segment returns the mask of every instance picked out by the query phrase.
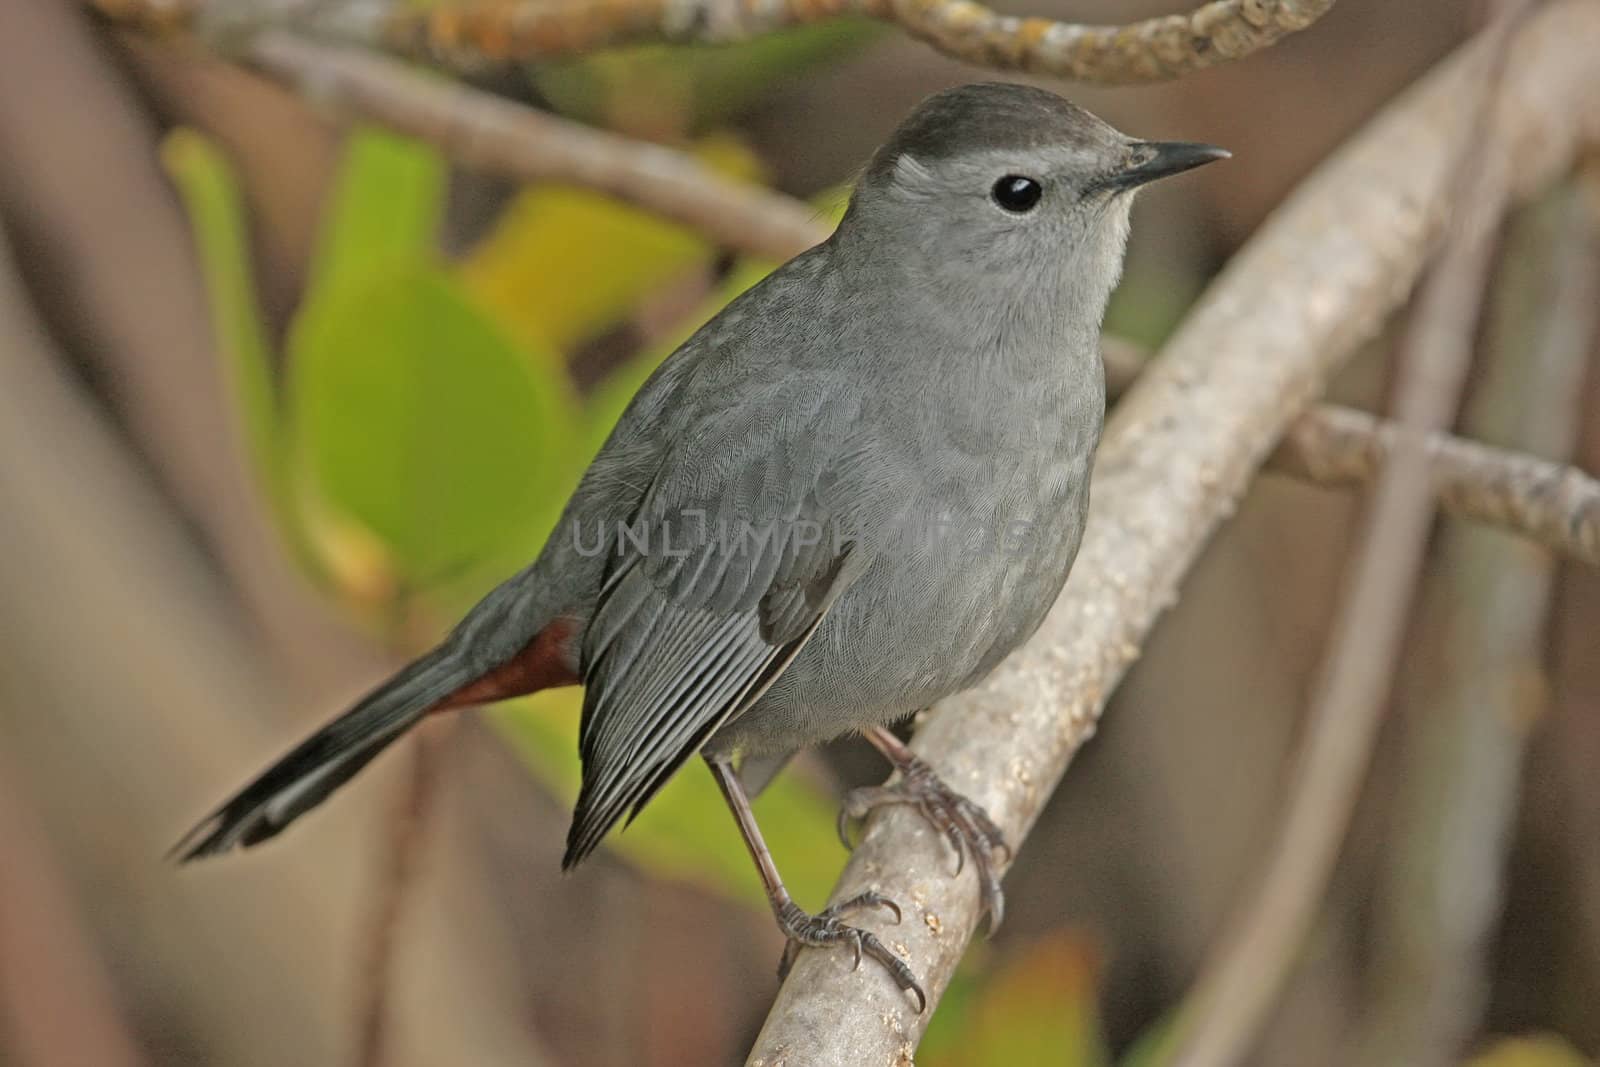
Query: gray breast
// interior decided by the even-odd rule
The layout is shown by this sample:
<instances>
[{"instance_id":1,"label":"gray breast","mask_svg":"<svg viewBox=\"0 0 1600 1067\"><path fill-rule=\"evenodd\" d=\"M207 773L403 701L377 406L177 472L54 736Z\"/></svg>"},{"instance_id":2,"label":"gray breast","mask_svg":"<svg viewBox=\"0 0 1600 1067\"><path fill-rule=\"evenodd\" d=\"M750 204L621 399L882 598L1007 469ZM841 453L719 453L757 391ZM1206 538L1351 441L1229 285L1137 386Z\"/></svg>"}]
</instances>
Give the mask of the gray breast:
<instances>
[{"instance_id":1,"label":"gray breast","mask_svg":"<svg viewBox=\"0 0 1600 1067\"><path fill-rule=\"evenodd\" d=\"M1098 437L1102 403L1091 388L1056 395L1048 412L1046 399L1012 409L1013 418L1040 420L1020 433L982 435L983 448L952 447L949 440L937 442L938 463L918 463L918 498L897 534L878 544L871 567L839 599L809 644L761 700L721 731L708 747L709 752L755 754L803 747L863 726L891 722L977 682L1038 627L1063 584L1082 535L1093 449Z\"/></svg>"}]
</instances>

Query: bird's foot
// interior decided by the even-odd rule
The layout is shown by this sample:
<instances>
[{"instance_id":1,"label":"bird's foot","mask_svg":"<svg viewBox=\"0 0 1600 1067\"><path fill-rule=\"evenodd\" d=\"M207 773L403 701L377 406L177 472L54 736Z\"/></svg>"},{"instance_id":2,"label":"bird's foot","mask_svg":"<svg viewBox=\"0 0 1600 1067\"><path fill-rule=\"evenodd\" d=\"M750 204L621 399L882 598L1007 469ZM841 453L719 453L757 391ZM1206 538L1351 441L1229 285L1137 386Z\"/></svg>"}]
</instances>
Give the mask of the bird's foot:
<instances>
[{"instance_id":1,"label":"bird's foot","mask_svg":"<svg viewBox=\"0 0 1600 1067\"><path fill-rule=\"evenodd\" d=\"M956 875L960 874L970 854L979 879L982 909L988 916L989 934L998 929L1004 914L1004 896L992 856L997 849L1009 860L1012 852L1001 830L982 808L944 783L927 763L908 752L894 763L901 776L894 784L853 789L846 796L838 818L839 836L847 848L853 847L848 832L849 821L863 819L875 808L890 804L913 804L927 821L947 838L956 855Z\"/></svg>"},{"instance_id":2,"label":"bird's foot","mask_svg":"<svg viewBox=\"0 0 1600 1067\"><path fill-rule=\"evenodd\" d=\"M800 950L805 947L833 947L845 945L854 950L854 968L859 968L863 956L870 957L885 968L901 990L913 993L918 1001L919 1015L926 1007L926 996L908 965L871 932L843 923L840 917L850 912L871 907L881 908L892 913L897 924L902 920L901 909L894 901L877 892L867 891L813 915L808 914L787 900L778 912L779 926L789 939L778 968L779 980L786 978Z\"/></svg>"}]
</instances>

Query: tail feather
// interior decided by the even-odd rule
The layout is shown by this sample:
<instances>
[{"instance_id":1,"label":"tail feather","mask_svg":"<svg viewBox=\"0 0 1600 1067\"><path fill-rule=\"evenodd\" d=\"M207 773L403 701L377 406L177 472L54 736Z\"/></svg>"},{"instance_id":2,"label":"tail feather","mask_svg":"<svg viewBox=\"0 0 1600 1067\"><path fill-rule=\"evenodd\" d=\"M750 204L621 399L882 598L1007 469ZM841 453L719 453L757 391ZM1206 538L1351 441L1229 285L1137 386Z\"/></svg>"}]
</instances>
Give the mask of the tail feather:
<instances>
[{"instance_id":1,"label":"tail feather","mask_svg":"<svg viewBox=\"0 0 1600 1067\"><path fill-rule=\"evenodd\" d=\"M251 846L275 836L298 817L318 805L431 710L475 679L476 673L464 657L446 645L408 666L343 714L304 741L185 834L169 853L181 862Z\"/></svg>"}]
</instances>

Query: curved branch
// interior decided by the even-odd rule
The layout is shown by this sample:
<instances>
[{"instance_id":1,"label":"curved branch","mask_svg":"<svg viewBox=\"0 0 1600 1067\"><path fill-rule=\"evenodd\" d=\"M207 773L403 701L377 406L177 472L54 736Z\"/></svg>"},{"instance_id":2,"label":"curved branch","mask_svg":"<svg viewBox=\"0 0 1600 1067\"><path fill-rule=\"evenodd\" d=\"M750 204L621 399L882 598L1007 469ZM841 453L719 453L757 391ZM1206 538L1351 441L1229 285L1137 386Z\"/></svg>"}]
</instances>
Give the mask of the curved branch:
<instances>
[{"instance_id":1,"label":"curved branch","mask_svg":"<svg viewBox=\"0 0 1600 1067\"><path fill-rule=\"evenodd\" d=\"M1103 84L1140 84L1171 79L1250 55L1315 22L1331 9L1335 0L1213 0L1187 14L1156 17L1124 25L1099 26L1001 14L971 0L784 0L761 4L730 0L580 0L554 4L540 0L480 0L471 4L395 8L380 31L389 49L451 65L528 60L646 41L727 43L846 15L865 16L894 24L949 56L994 69L1013 70Z\"/></svg>"},{"instance_id":2,"label":"curved branch","mask_svg":"<svg viewBox=\"0 0 1600 1067\"><path fill-rule=\"evenodd\" d=\"M947 55L983 66L1104 84L1142 84L1171 79L1253 54L1314 23L1332 8L1335 0L1212 0L1186 14L1162 16L1123 25L1091 25L1001 14L970 0L653 0L479 0L423 6L392 0L87 0L109 18L149 28L194 27L214 41L244 41L261 30L288 29L327 41L376 48L462 70L555 57L636 43L730 43L845 16L862 16L894 24Z\"/></svg>"},{"instance_id":3,"label":"curved branch","mask_svg":"<svg viewBox=\"0 0 1600 1067\"><path fill-rule=\"evenodd\" d=\"M980 688L946 701L922 723L913 746L949 782L986 807L1015 843L1022 840L1162 609L1175 599L1183 575L1298 411L1319 391L1328 376L1403 298L1440 236L1451 165L1473 128L1475 94L1468 89L1482 69L1482 45L1471 45L1392 107L1310 180L1229 266L1169 344L1165 355L1114 412L1100 455L1088 533L1062 597L1036 636ZM1593 42L1600 39L1600 6L1585 0L1559 0L1542 8L1518 34L1504 88L1504 105L1483 151L1514 154L1522 188L1567 166L1579 140L1600 137L1600 113L1588 105L1600 91L1600 69L1592 61ZM750 1064L907 1062L931 1013L919 1014L882 975L866 968L853 972L826 953L802 953L755 1045ZM911 812L888 810L877 814L836 888L834 900L874 887L902 903L905 922L876 931L908 956L936 1003L977 925L977 892L971 871L952 879L941 839Z\"/></svg>"}]
</instances>

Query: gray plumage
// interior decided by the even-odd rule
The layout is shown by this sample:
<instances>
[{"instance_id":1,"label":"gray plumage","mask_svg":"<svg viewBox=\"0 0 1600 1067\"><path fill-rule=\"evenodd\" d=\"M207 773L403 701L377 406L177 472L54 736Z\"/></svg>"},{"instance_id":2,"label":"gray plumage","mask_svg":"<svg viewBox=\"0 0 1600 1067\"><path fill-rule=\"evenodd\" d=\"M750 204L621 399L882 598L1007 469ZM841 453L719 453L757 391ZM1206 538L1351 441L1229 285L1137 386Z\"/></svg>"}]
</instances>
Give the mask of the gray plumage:
<instances>
[{"instance_id":1,"label":"gray plumage","mask_svg":"<svg viewBox=\"0 0 1600 1067\"><path fill-rule=\"evenodd\" d=\"M565 648L586 687L580 745L584 779L563 865L579 862L618 820L632 815L697 751L716 758L769 756L898 719L976 682L1036 629L1062 586L1084 530L1092 458L1102 427L1104 395L1098 340L1101 317L1120 272L1134 185L1219 156L1216 150L1137 143L1053 94L1016 85L973 85L938 94L923 103L869 162L837 233L746 292L684 344L641 389L577 489L542 556L475 607L433 657L469 679L506 665L557 619L572 624ZM297 776L263 777L202 826L197 854L269 836L304 808L306 764ZM388 744L396 722L426 710L412 699L359 733L333 774ZM1031 210L1011 211L997 202L996 182L1009 175L1034 179L1042 194ZM270 803L299 784L296 804Z\"/></svg>"}]
</instances>

